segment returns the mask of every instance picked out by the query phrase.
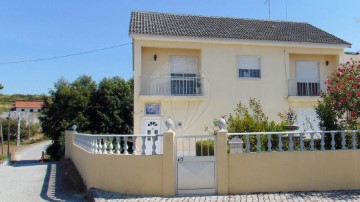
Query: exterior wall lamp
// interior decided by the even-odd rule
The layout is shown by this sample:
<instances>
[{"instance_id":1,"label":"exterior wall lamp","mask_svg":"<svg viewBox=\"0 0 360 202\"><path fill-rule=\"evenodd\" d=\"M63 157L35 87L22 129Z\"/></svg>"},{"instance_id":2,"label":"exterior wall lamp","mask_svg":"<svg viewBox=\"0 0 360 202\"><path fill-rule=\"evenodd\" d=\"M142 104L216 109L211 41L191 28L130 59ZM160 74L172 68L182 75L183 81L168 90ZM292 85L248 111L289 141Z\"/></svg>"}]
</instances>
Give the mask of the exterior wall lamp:
<instances>
[{"instance_id":1,"label":"exterior wall lamp","mask_svg":"<svg viewBox=\"0 0 360 202\"><path fill-rule=\"evenodd\" d=\"M328 60L325 62L326 66L330 65L329 64L329 61Z\"/></svg>"},{"instance_id":2,"label":"exterior wall lamp","mask_svg":"<svg viewBox=\"0 0 360 202\"><path fill-rule=\"evenodd\" d=\"M157 55L155 53L154 55L153 58L154 56L154 61L158 60L157 59Z\"/></svg>"}]
</instances>

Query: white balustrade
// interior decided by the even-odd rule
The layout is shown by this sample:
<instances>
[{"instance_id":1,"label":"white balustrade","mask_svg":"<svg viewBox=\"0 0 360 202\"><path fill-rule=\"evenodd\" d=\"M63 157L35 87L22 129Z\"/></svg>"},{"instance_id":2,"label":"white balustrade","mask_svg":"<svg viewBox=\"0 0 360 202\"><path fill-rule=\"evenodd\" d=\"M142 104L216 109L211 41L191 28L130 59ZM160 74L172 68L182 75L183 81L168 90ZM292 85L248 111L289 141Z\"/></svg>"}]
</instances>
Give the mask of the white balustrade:
<instances>
[{"instance_id":1,"label":"white balustrade","mask_svg":"<svg viewBox=\"0 0 360 202\"><path fill-rule=\"evenodd\" d=\"M321 132L321 144L320 142L321 147L321 151L324 151L325 149L325 142L324 138L325 134L324 132Z\"/></svg>"},{"instance_id":2,"label":"white balustrade","mask_svg":"<svg viewBox=\"0 0 360 202\"><path fill-rule=\"evenodd\" d=\"M234 138L230 136L236 136L244 141L244 148L245 153L250 153L252 148L256 147L256 152L258 153L262 152L261 148L267 146L267 152L272 152L274 147L278 152L282 152L286 151L290 152L295 151L313 151L318 150L322 151L329 150L335 150L340 149L344 150L349 149L356 150L358 146L357 145L357 136L360 135L360 130L343 130L341 131L318 131L296 132L261 132L239 133L228 133L229 139ZM261 143L261 136L267 136L267 143ZM346 138L351 138L351 146L347 145ZM277 145L272 139L275 137L278 141ZM284 144L288 144L288 148L284 148ZM282 138L288 137L287 142ZM256 138L256 144L255 142L252 138Z\"/></svg>"},{"instance_id":3,"label":"white balustrade","mask_svg":"<svg viewBox=\"0 0 360 202\"><path fill-rule=\"evenodd\" d=\"M295 134L290 133L289 135L288 133L289 139L289 151L292 151L290 152L294 151L294 150L293 135Z\"/></svg>"},{"instance_id":4,"label":"white balustrade","mask_svg":"<svg viewBox=\"0 0 360 202\"><path fill-rule=\"evenodd\" d=\"M154 155L161 154L161 152L158 148L157 144L162 146L162 135L99 135L85 134L75 133L75 139L74 144L90 153L95 154L123 155L129 155L129 144L133 143L131 147L132 151L131 155ZM147 138L151 138L151 147L147 146L146 142L148 141ZM141 145L141 151L137 151L137 140L140 141L138 145Z\"/></svg>"}]
</instances>

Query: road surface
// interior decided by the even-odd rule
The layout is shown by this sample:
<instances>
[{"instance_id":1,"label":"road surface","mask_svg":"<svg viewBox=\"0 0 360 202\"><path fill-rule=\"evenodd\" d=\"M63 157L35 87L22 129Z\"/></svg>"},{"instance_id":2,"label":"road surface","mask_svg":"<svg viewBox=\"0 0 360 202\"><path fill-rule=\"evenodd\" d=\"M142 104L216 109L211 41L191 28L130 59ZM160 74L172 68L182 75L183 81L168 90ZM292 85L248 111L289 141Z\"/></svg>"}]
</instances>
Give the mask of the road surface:
<instances>
[{"instance_id":1,"label":"road surface","mask_svg":"<svg viewBox=\"0 0 360 202\"><path fill-rule=\"evenodd\" d=\"M42 153L51 142L52 141L46 141L32 145L16 152L12 159L17 161L9 166L0 166L0 202L14 201L18 202L41 201L83 201L83 196L65 195L61 192L63 185L57 171L58 166L55 162L42 163L39 161Z\"/></svg>"}]
</instances>

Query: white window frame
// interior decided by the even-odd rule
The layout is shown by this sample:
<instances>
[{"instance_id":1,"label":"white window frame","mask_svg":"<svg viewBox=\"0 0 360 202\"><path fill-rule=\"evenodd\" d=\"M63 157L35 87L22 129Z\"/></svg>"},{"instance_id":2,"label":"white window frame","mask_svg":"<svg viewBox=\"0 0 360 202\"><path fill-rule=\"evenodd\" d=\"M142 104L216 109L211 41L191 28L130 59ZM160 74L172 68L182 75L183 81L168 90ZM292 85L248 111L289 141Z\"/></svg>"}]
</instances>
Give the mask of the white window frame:
<instances>
[{"instance_id":1,"label":"white window frame","mask_svg":"<svg viewBox=\"0 0 360 202\"><path fill-rule=\"evenodd\" d=\"M250 79L248 78L253 79L258 79L262 77L262 73L261 75L262 70L261 57L258 55L241 55L237 56L237 77L241 79L245 79L243 78ZM245 58L246 57L251 58L249 57L256 58L257 58L257 59L259 63L259 67L257 68L240 68L240 63L241 57ZM258 70L259 70L259 75L260 76L256 77L250 75L250 70L255 70L253 69ZM243 76L245 77L240 76L240 70L249 70L249 76Z\"/></svg>"}]
</instances>

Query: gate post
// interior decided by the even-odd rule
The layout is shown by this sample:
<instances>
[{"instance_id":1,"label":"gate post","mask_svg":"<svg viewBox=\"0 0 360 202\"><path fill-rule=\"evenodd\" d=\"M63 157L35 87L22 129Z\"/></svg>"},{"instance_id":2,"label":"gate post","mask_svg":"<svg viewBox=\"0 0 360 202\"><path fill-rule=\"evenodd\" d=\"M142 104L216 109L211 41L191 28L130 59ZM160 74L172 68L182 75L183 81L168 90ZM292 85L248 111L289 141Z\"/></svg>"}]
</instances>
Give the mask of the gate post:
<instances>
[{"instance_id":1,"label":"gate post","mask_svg":"<svg viewBox=\"0 0 360 202\"><path fill-rule=\"evenodd\" d=\"M228 164L227 143L227 131L225 130L218 130L216 134L216 155L217 175L217 191L219 195L224 195L228 194L228 183L229 179L228 172Z\"/></svg>"},{"instance_id":2,"label":"gate post","mask_svg":"<svg viewBox=\"0 0 360 202\"><path fill-rule=\"evenodd\" d=\"M173 196L176 194L175 185L175 145L174 147L175 132L170 129L169 130L163 133L163 195L166 196Z\"/></svg>"}]
</instances>

